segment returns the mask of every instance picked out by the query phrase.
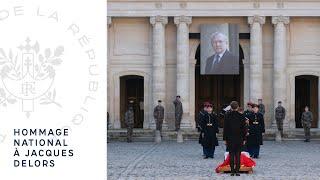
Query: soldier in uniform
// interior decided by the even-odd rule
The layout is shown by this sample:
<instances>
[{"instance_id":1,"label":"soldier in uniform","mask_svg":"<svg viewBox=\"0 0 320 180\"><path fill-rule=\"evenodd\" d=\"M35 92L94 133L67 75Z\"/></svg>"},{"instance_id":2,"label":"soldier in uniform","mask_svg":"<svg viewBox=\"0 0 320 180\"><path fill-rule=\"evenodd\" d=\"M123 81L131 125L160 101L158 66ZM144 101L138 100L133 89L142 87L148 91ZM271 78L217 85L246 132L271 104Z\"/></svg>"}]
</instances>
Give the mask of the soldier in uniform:
<instances>
[{"instance_id":1,"label":"soldier in uniform","mask_svg":"<svg viewBox=\"0 0 320 180\"><path fill-rule=\"evenodd\" d=\"M203 109L200 110L198 117L197 126L198 132L200 132L199 137L199 144L202 144L202 141L204 134L203 135L204 132L200 125L201 124L203 123L204 119L204 117L208 114L207 110L208 111L209 102L204 102L203 105ZM205 149L203 145L203 157L205 157Z\"/></svg>"},{"instance_id":2,"label":"soldier in uniform","mask_svg":"<svg viewBox=\"0 0 320 180\"><path fill-rule=\"evenodd\" d=\"M180 125L183 113L183 109L182 104L180 100L180 96L178 95L177 94L175 101L173 101L173 103L175 107L175 129L176 131L180 130Z\"/></svg>"},{"instance_id":3,"label":"soldier in uniform","mask_svg":"<svg viewBox=\"0 0 320 180\"><path fill-rule=\"evenodd\" d=\"M262 99L258 99L259 112L263 115L265 114L265 106L262 102Z\"/></svg>"},{"instance_id":4,"label":"soldier in uniform","mask_svg":"<svg viewBox=\"0 0 320 180\"><path fill-rule=\"evenodd\" d=\"M259 109L257 104L252 104L253 112L248 118L249 118L249 134L247 138L247 146L250 156L254 158L258 158L259 157L260 145L263 145L263 134L265 131L264 118L262 114L260 112L259 114Z\"/></svg>"},{"instance_id":5,"label":"soldier in uniform","mask_svg":"<svg viewBox=\"0 0 320 180\"><path fill-rule=\"evenodd\" d=\"M204 159L210 158L214 158L215 145L216 146L218 146L218 140L216 136L217 133L219 133L218 122L217 115L212 111L213 109L212 104L208 104L207 107L207 112L203 117L203 118L199 123L201 124L199 124L202 130L203 134L203 136L201 140L201 143L204 149L204 153L205 153Z\"/></svg>"},{"instance_id":6,"label":"soldier in uniform","mask_svg":"<svg viewBox=\"0 0 320 180\"><path fill-rule=\"evenodd\" d=\"M244 115L244 109L241 107L239 107L238 110L238 112L244 116L244 117L245 123L245 130L246 138L249 134L248 132L249 128L249 119L246 117ZM245 144L242 146L242 150L240 151L243 151L248 152L247 148L247 144Z\"/></svg>"},{"instance_id":7,"label":"soldier in uniform","mask_svg":"<svg viewBox=\"0 0 320 180\"><path fill-rule=\"evenodd\" d=\"M133 108L130 104L128 109L125 113L125 123L127 127L127 140L128 144L130 142L132 142L133 129L134 125L134 115Z\"/></svg>"},{"instance_id":8,"label":"soldier in uniform","mask_svg":"<svg viewBox=\"0 0 320 180\"><path fill-rule=\"evenodd\" d=\"M275 110L275 117L277 125L277 127L281 134L281 137L283 137L283 122L285 118L286 111L284 107L282 106L282 102L280 101L278 101L278 106Z\"/></svg>"},{"instance_id":9,"label":"soldier in uniform","mask_svg":"<svg viewBox=\"0 0 320 180\"><path fill-rule=\"evenodd\" d=\"M304 128L305 138L305 142L310 142L310 133L311 123L313 119L313 116L311 111L309 111L309 107L307 105L305 108L305 112L302 113L301 120L302 127Z\"/></svg>"},{"instance_id":10,"label":"soldier in uniform","mask_svg":"<svg viewBox=\"0 0 320 180\"><path fill-rule=\"evenodd\" d=\"M209 104L208 102L204 102L202 105L202 107L199 112L197 121L196 122L196 127L198 130L198 132L201 132L201 128L199 124L200 124L199 122L201 121L203 116L204 116L207 111L207 105Z\"/></svg>"},{"instance_id":11,"label":"soldier in uniform","mask_svg":"<svg viewBox=\"0 0 320 180\"><path fill-rule=\"evenodd\" d=\"M158 105L154 108L154 112L153 115L156 121L156 130L159 130L161 134L162 129L162 127L164 116L164 107L161 105L162 101L160 100L158 100Z\"/></svg>"},{"instance_id":12,"label":"soldier in uniform","mask_svg":"<svg viewBox=\"0 0 320 180\"><path fill-rule=\"evenodd\" d=\"M244 115L247 117L251 115L252 111L252 102L249 101L247 104L247 108L244 112Z\"/></svg>"}]
</instances>

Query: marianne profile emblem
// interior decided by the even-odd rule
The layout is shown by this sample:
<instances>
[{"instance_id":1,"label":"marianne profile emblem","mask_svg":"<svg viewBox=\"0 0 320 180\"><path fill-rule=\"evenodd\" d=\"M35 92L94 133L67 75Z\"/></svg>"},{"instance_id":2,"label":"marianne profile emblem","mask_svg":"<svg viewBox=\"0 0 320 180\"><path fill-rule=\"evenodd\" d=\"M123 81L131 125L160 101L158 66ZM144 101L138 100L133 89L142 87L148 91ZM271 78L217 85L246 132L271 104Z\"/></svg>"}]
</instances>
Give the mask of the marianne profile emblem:
<instances>
[{"instance_id":1,"label":"marianne profile emblem","mask_svg":"<svg viewBox=\"0 0 320 180\"><path fill-rule=\"evenodd\" d=\"M54 80L56 73L55 68L61 64L64 50L64 46L58 46L54 48L41 48L39 43L36 41L34 42L27 38L22 43L15 48L5 49L0 47L0 76L1 80L0 91L0 106L6 107L10 104L20 103L21 111L25 113L28 118L31 112L33 112L35 103L42 105L46 105L53 104L61 108L61 105L56 100L56 91L54 87Z\"/></svg>"}]
</instances>

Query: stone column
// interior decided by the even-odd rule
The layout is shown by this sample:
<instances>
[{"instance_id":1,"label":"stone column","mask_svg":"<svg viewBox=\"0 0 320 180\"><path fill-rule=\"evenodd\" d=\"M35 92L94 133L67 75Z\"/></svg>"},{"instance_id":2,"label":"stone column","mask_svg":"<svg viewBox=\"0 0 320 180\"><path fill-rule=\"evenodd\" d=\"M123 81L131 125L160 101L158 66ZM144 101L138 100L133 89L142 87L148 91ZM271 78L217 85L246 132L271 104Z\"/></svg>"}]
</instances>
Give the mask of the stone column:
<instances>
[{"instance_id":1,"label":"stone column","mask_svg":"<svg viewBox=\"0 0 320 180\"><path fill-rule=\"evenodd\" d=\"M250 16L252 17L248 17L248 22L250 25L250 86L250 100L256 103L258 99L262 98L263 92L263 88L262 84L263 80L263 67L262 46L262 27L265 22L265 17L263 16Z\"/></svg>"},{"instance_id":2,"label":"stone column","mask_svg":"<svg viewBox=\"0 0 320 180\"><path fill-rule=\"evenodd\" d=\"M286 77L287 58L286 33L286 29L285 25L289 24L290 19L288 18L290 17L282 16L276 16L272 17L272 24L274 24L274 51L273 74L273 108L277 107L278 101L282 101L282 105L288 110L287 101L287 97L286 93L287 93L286 85L287 75ZM274 113L273 114L272 120L273 118L272 126L276 128L276 121L274 117ZM288 127L288 123L285 119L284 123L284 127ZM274 108L273 111L274 112Z\"/></svg>"},{"instance_id":3,"label":"stone column","mask_svg":"<svg viewBox=\"0 0 320 180\"><path fill-rule=\"evenodd\" d=\"M190 57L190 71L189 69L190 75L189 74L190 82L190 99L189 108L190 120L192 128L194 129L196 128L195 117L195 68L197 60L193 58Z\"/></svg>"},{"instance_id":4,"label":"stone column","mask_svg":"<svg viewBox=\"0 0 320 180\"><path fill-rule=\"evenodd\" d=\"M178 17L174 17L174 22L177 26L177 63L176 67L177 75L177 95L181 95L181 101L183 105L183 110L184 112L182 118L181 125L180 125L183 130L183 128L187 129L192 127L189 109L190 96L189 93L190 90L189 85L189 70L190 66L189 59L189 25L192 21L192 17L182 16L176 16Z\"/></svg>"},{"instance_id":5,"label":"stone column","mask_svg":"<svg viewBox=\"0 0 320 180\"><path fill-rule=\"evenodd\" d=\"M155 17L150 17L150 23L152 24L153 28L153 42L152 47L153 45L152 76L152 90L153 100L152 114L153 112L153 108L158 104L157 100L162 100L162 105L164 106L165 110L165 115L166 113L165 101L166 97L166 72L165 39L165 26L168 22L168 18L163 16L153 16ZM153 117L150 123L150 127L154 129L155 129L155 121ZM163 123L163 127L164 129L168 127L167 123L166 122L166 115Z\"/></svg>"},{"instance_id":6,"label":"stone column","mask_svg":"<svg viewBox=\"0 0 320 180\"><path fill-rule=\"evenodd\" d=\"M107 50L108 54L107 61L107 79L108 77L107 84L107 102L108 100L107 104L108 104L107 108L107 112L109 112L109 123L107 124L108 128L115 128L115 125L113 113L111 112L110 95L110 79L111 81L110 72L110 54L109 47L110 43L109 42L110 34L110 30L112 23L112 19L109 15L107 18L107 35L108 45ZM120 128L120 121L117 125L118 128Z\"/></svg>"}]
</instances>

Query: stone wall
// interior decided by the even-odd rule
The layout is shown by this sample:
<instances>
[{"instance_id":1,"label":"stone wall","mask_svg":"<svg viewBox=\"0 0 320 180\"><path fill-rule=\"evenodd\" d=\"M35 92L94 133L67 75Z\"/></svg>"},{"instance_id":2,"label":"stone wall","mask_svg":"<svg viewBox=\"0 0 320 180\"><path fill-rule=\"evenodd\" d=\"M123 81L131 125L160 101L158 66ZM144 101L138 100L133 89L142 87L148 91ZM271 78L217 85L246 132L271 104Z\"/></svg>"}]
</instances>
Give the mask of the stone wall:
<instances>
[{"instance_id":1,"label":"stone wall","mask_svg":"<svg viewBox=\"0 0 320 180\"><path fill-rule=\"evenodd\" d=\"M119 113L120 109L119 104L119 77L123 75L140 75L145 77L145 128L149 128L152 121L152 111L153 107L152 98L152 26L148 17L136 17L132 18L118 17L113 17L111 25L108 30L108 82L108 111L110 114L111 123L114 123L114 128L119 128L116 122L119 121ZM285 30L286 34L287 49L285 50L287 57L286 82L288 121L291 122L290 128L294 128L292 122L294 122L294 77L298 75L312 75L319 76L320 62L320 23L320 18L310 17L290 17L290 22ZM263 59L262 63L263 71L262 97L266 106L266 113L265 117L267 127L271 127L272 123L274 106L273 87L274 69L273 71L274 53L274 25L271 21L271 17L266 17L265 23L262 26L262 55ZM174 108L172 102L175 97L177 90L176 80L177 44L177 26L174 22L173 17L169 17L168 22L165 26L165 35L166 87L165 94L166 118L170 129L174 127ZM229 23L236 23L240 25L240 33L249 33L248 17L193 17L188 30L192 33L200 33L200 24ZM249 72L250 40L239 40L245 54L244 65L245 70L244 77L244 102L249 101L249 86L250 80ZM195 50L201 40L190 39L189 42L189 62L191 67L194 62ZM194 84L190 83L190 99L194 98ZM190 116L194 115L194 108L190 101ZM190 82L192 81L192 74L190 74ZM190 69L190 73L193 73Z\"/></svg>"}]
</instances>

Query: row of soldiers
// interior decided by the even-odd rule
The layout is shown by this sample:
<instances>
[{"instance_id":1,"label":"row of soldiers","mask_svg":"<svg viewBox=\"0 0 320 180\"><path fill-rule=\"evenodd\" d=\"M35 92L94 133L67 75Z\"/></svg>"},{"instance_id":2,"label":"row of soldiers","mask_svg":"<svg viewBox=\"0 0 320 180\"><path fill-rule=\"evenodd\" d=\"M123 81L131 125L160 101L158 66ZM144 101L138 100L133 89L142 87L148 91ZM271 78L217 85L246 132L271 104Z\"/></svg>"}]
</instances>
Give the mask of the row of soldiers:
<instances>
[{"instance_id":1,"label":"row of soldiers","mask_svg":"<svg viewBox=\"0 0 320 180\"><path fill-rule=\"evenodd\" d=\"M309 110L309 106L306 106L301 118L301 123L305 133L305 142L310 142L310 133L311 123L313 118L312 114ZM134 116L133 107L129 105L129 107L125 115L125 123L127 127L127 141L132 143L132 138L134 122ZM283 122L285 118L286 112L285 108L282 106L282 102L278 100L278 105L275 110L275 117L278 130L280 133L281 137L283 137ZM180 130L180 126L183 113L183 109L181 100L178 94L173 102L175 109L175 130L178 131ZM154 109L153 115L155 119L156 125L156 130L162 131L162 126L164 118L164 108L162 105L162 101L158 99L158 105ZM210 109L208 102L205 102L203 108L199 114L199 119L198 121L199 123L201 118L205 117L206 113L211 114L210 118L217 121L217 116L212 110L212 103ZM249 118L254 110L253 103L249 102L247 105L247 109L243 114L250 120ZM265 113L265 107L263 103L262 104L262 99L259 99L257 106L258 111L263 117ZM208 157L214 156L209 153ZM198 123L198 129L201 127ZM211 149L207 151L213 151ZM218 128L218 123L217 126ZM217 132L218 134L218 129ZM241 108L240 109L241 112Z\"/></svg>"},{"instance_id":2,"label":"row of soldiers","mask_svg":"<svg viewBox=\"0 0 320 180\"><path fill-rule=\"evenodd\" d=\"M164 108L161 103L162 103L162 100L158 100L158 104L154 109L153 115L156 123L156 130L162 131L162 126L164 118ZM181 100L179 95L177 95L175 100L173 102L175 109L175 130L178 131L180 130L180 126L183 113L183 108Z\"/></svg>"},{"instance_id":3,"label":"row of soldiers","mask_svg":"<svg viewBox=\"0 0 320 180\"><path fill-rule=\"evenodd\" d=\"M127 127L127 142L132 142L133 129L134 125L134 113L132 103L132 101L129 105L128 109L125 113L125 123ZM164 108L162 104L162 100L158 100L158 104L154 109L153 115L155 120L156 126L156 130L160 131L160 134L162 130L162 126L164 118ZM180 130L180 126L183 113L183 109L181 100L179 95L177 95L175 101L174 99L173 103L175 107L175 127L176 131L179 131Z\"/></svg>"},{"instance_id":4,"label":"row of soldiers","mask_svg":"<svg viewBox=\"0 0 320 180\"><path fill-rule=\"evenodd\" d=\"M301 116L301 124L304 129L305 137L305 142L310 142L310 131L311 125L313 118L312 112L310 111L308 106L305 106L304 111ZM275 118L277 126L278 131L280 132L280 136L283 137L283 122L285 118L286 114L286 109L282 106L282 102L280 101L278 101L278 105L275 109ZM260 114L261 112L264 116L265 111L265 107L262 103L262 99L259 99L259 106Z\"/></svg>"}]
</instances>

